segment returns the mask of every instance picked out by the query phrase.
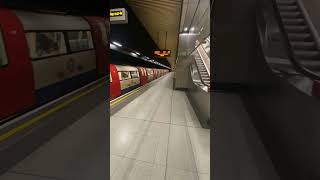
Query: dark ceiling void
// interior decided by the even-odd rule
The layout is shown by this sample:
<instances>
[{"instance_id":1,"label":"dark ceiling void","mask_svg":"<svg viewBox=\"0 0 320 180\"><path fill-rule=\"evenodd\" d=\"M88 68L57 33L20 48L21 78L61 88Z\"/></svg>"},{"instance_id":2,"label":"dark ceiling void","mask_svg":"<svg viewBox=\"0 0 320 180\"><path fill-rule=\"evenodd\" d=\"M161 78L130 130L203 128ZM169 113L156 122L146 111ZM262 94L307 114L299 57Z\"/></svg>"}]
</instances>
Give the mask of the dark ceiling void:
<instances>
[{"instance_id":1,"label":"dark ceiling void","mask_svg":"<svg viewBox=\"0 0 320 180\"><path fill-rule=\"evenodd\" d=\"M114 41L122 44L124 47L129 48L138 52L145 56L149 57L162 64L170 67L170 64L166 58L156 58L153 54L154 50L159 50L159 48L153 40L143 25L135 15L132 10L127 4L126 0L110 0L110 8L125 8L128 12L128 24L111 24L111 42ZM145 64L141 64L141 66L146 66ZM116 58L117 56L113 56ZM123 60L118 60L121 61Z\"/></svg>"},{"instance_id":2,"label":"dark ceiling void","mask_svg":"<svg viewBox=\"0 0 320 180\"><path fill-rule=\"evenodd\" d=\"M3 7L18 9L33 10L37 10L58 11L65 12L69 14L75 15L88 16L105 16L109 8L109 4L108 0L0 0L0 6Z\"/></svg>"},{"instance_id":3,"label":"dark ceiling void","mask_svg":"<svg viewBox=\"0 0 320 180\"><path fill-rule=\"evenodd\" d=\"M112 50L111 53L111 64L122 65L139 66L143 67L152 68L165 69L164 67L156 65L157 64L149 63L147 62L137 58L135 58L131 56L115 51Z\"/></svg>"}]
</instances>

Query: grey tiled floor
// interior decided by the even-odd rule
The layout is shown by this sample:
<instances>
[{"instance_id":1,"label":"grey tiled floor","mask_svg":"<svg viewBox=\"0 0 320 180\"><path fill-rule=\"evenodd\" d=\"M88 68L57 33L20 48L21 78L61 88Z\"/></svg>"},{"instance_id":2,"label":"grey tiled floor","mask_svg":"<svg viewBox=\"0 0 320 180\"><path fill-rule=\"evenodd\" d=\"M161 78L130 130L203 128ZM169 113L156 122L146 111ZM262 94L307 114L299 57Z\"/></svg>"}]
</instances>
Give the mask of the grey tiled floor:
<instances>
[{"instance_id":1,"label":"grey tiled floor","mask_svg":"<svg viewBox=\"0 0 320 180\"><path fill-rule=\"evenodd\" d=\"M106 123L106 113L107 103L104 103L91 110L91 111L69 127L64 130L50 140L27 157L6 173L0 176L0 180L105 180L108 176L106 171L107 165L107 153L106 138L107 134ZM69 117L67 114L65 118Z\"/></svg>"},{"instance_id":2,"label":"grey tiled floor","mask_svg":"<svg viewBox=\"0 0 320 180\"><path fill-rule=\"evenodd\" d=\"M198 120L186 96L185 92L173 90L172 85L173 75L171 74L162 78L152 87L138 97L112 116L110 124L111 129L110 140L111 151L110 157L111 161L110 176L110 180L210 180L210 130L201 128Z\"/></svg>"}]
</instances>

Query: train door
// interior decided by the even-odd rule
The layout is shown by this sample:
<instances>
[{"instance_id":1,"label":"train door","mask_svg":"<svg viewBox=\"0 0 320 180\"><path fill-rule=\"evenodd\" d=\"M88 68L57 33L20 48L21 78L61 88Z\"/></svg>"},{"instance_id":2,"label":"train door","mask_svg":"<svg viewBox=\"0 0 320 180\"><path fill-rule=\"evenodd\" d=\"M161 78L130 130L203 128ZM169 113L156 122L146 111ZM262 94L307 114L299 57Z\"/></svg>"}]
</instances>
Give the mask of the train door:
<instances>
[{"instance_id":1,"label":"train door","mask_svg":"<svg viewBox=\"0 0 320 180\"><path fill-rule=\"evenodd\" d=\"M116 65L110 64L110 93L110 100L111 100L121 95L120 91L121 93L120 80L118 74L118 72L115 66Z\"/></svg>"},{"instance_id":2,"label":"train door","mask_svg":"<svg viewBox=\"0 0 320 180\"><path fill-rule=\"evenodd\" d=\"M97 57L97 65L98 73L102 76L103 76L107 75L108 67L108 52L109 48L108 37L108 31L107 27L105 23L105 19L104 18L96 17L85 17L91 27L95 45Z\"/></svg>"},{"instance_id":3,"label":"train door","mask_svg":"<svg viewBox=\"0 0 320 180\"><path fill-rule=\"evenodd\" d=\"M34 85L32 67L28 52L25 36L22 26L17 18L14 13L8 10L0 9L0 121L4 118L14 114L22 111L33 105L35 99L33 91L34 91Z\"/></svg>"}]
</instances>

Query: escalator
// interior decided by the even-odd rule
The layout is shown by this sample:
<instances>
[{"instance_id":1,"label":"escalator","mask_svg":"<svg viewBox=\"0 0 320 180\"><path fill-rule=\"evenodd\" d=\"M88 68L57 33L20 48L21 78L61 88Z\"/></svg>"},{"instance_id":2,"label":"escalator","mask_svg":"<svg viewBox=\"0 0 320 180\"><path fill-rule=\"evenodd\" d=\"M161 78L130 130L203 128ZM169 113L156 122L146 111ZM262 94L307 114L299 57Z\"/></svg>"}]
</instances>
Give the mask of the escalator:
<instances>
[{"instance_id":1,"label":"escalator","mask_svg":"<svg viewBox=\"0 0 320 180\"><path fill-rule=\"evenodd\" d=\"M192 54L191 57L192 60L190 64L190 70L189 87L187 91L188 98L192 103L196 113L203 128L210 128L210 58L207 53L203 45L204 44L197 41L196 44L196 48ZM206 48L210 51L210 46Z\"/></svg>"},{"instance_id":2,"label":"escalator","mask_svg":"<svg viewBox=\"0 0 320 180\"><path fill-rule=\"evenodd\" d=\"M319 120L320 110L319 112L320 102L317 96L317 86L320 79L320 50L317 41L317 35L308 19L308 15L304 9L302 1L296 0L263 0L258 2L256 10L256 25L259 37L263 58L258 60L264 60L270 71L263 71L264 75L258 76L264 85L260 86L249 84L247 94L242 96L252 120L280 178L285 179L311 180L320 178L320 157L318 152L320 152L320 141L317 140L320 135L317 130L320 126ZM260 69L257 63L255 68Z\"/></svg>"}]
</instances>

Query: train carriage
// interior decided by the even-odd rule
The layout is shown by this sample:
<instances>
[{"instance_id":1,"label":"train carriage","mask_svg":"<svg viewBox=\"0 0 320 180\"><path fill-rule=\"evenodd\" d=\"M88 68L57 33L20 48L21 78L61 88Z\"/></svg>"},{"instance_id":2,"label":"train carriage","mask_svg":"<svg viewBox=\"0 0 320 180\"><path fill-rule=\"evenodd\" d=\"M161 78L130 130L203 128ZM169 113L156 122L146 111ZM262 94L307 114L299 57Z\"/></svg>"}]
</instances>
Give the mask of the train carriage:
<instances>
[{"instance_id":1,"label":"train carriage","mask_svg":"<svg viewBox=\"0 0 320 180\"><path fill-rule=\"evenodd\" d=\"M102 39L106 31L100 30L93 26L94 21L100 21L104 28L108 29L108 20L91 17L87 18L68 15L41 13L6 9L0 8L0 70L1 90L0 97L1 101L0 106L0 122L1 119L26 110L44 103L61 96L90 82L98 78L106 75L107 69L107 44L103 45L106 39Z\"/></svg>"},{"instance_id":2,"label":"train carriage","mask_svg":"<svg viewBox=\"0 0 320 180\"><path fill-rule=\"evenodd\" d=\"M165 70L149 68L141 67L125 66L110 64L110 100L112 100L122 95L127 93L140 86L142 86L166 74ZM163 72L163 74L160 73Z\"/></svg>"},{"instance_id":3,"label":"train carriage","mask_svg":"<svg viewBox=\"0 0 320 180\"><path fill-rule=\"evenodd\" d=\"M116 65L120 82L121 94L124 94L136 88L140 85L140 80L139 75L138 68L130 66L124 66Z\"/></svg>"}]
</instances>

